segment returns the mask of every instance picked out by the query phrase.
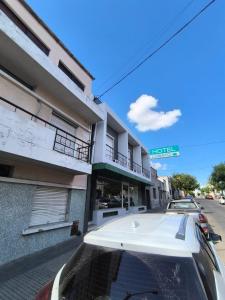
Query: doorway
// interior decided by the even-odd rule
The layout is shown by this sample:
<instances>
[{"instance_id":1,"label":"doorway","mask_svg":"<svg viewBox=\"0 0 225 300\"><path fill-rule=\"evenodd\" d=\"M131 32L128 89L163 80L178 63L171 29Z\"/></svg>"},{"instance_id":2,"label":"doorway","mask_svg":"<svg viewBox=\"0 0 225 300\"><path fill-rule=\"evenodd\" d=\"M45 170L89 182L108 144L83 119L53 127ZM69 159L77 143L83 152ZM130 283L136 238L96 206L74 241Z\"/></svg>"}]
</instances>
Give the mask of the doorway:
<instances>
[{"instance_id":1,"label":"doorway","mask_svg":"<svg viewBox=\"0 0 225 300\"><path fill-rule=\"evenodd\" d=\"M146 199L147 209L151 209L151 203L150 190L148 189L144 190L146 191Z\"/></svg>"}]
</instances>

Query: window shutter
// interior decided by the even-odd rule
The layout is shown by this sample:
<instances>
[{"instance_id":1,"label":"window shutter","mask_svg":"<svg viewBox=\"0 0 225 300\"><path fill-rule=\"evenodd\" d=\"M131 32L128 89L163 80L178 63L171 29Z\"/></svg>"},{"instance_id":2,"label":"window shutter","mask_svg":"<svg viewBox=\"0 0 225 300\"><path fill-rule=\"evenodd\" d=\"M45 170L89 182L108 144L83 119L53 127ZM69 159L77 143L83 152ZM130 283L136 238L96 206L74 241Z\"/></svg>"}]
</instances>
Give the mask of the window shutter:
<instances>
[{"instance_id":1,"label":"window shutter","mask_svg":"<svg viewBox=\"0 0 225 300\"><path fill-rule=\"evenodd\" d=\"M35 192L34 197L32 203L32 211L30 223L30 226L42 225L52 223L61 222L65 221L66 215L67 204L68 194L68 189L59 188L55 187L37 186Z\"/></svg>"},{"instance_id":2,"label":"window shutter","mask_svg":"<svg viewBox=\"0 0 225 300\"><path fill-rule=\"evenodd\" d=\"M71 123L72 122L67 121L54 113L52 114L51 123L54 125L74 136L76 135L76 131L77 127L76 125ZM66 134L62 132L61 133L63 137Z\"/></svg>"}]
</instances>

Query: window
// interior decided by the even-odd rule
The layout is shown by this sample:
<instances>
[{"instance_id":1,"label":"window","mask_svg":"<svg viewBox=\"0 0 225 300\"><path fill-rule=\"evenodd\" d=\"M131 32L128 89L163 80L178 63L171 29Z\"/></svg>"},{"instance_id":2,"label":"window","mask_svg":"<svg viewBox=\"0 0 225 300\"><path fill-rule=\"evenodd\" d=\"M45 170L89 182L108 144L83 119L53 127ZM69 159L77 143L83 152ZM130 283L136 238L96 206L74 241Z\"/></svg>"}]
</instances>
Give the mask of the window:
<instances>
[{"instance_id":1,"label":"window","mask_svg":"<svg viewBox=\"0 0 225 300\"><path fill-rule=\"evenodd\" d=\"M117 208L121 208L122 206L122 186L121 182L116 181L106 178L99 177L97 180L96 185L96 202L95 209Z\"/></svg>"},{"instance_id":2,"label":"window","mask_svg":"<svg viewBox=\"0 0 225 300\"><path fill-rule=\"evenodd\" d=\"M22 79L13 73L8 69L2 65L0 65L0 70L1 70L7 74L11 77L15 79L15 80L19 82L26 87L31 90L34 90L34 87L26 82Z\"/></svg>"},{"instance_id":3,"label":"window","mask_svg":"<svg viewBox=\"0 0 225 300\"><path fill-rule=\"evenodd\" d=\"M68 200L68 189L59 188L57 187L37 186L34 195L32 203L32 210L30 222L30 226L46 225L52 223L62 222L66 221L67 214Z\"/></svg>"},{"instance_id":4,"label":"window","mask_svg":"<svg viewBox=\"0 0 225 300\"><path fill-rule=\"evenodd\" d=\"M114 160L114 151L115 153L114 144L114 139L111 135L107 134L106 137L106 157L111 160Z\"/></svg>"},{"instance_id":5,"label":"window","mask_svg":"<svg viewBox=\"0 0 225 300\"><path fill-rule=\"evenodd\" d=\"M141 197L139 197L138 188L138 186L132 185L130 185L129 188L129 196L130 204L131 208L133 206L138 206L142 204Z\"/></svg>"},{"instance_id":6,"label":"window","mask_svg":"<svg viewBox=\"0 0 225 300\"><path fill-rule=\"evenodd\" d=\"M76 135L76 130L78 127L77 125L70 121L66 119L62 116L55 112L53 112L51 120L51 123L57 127L60 128L66 132L74 136Z\"/></svg>"},{"instance_id":7,"label":"window","mask_svg":"<svg viewBox=\"0 0 225 300\"><path fill-rule=\"evenodd\" d=\"M153 196L155 200L156 198L156 188L153 188Z\"/></svg>"},{"instance_id":8,"label":"window","mask_svg":"<svg viewBox=\"0 0 225 300\"><path fill-rule=\"evenodd\" d=\"M61 274L59 286L59 299L81 299L92 300L109 299L114 300L123 299L138 300L142 299L149 300L158 300L162 299L166 300L173 299L185 300L190 299L207 300L197 273L194 262L192 258L177 257L149 254L131 251L125 251L103 247L96 246L83 243L78 249L64 268Z\"/></svg>"},{"instance_id":9,"label":"window","mask_svg":"<svg viewBox=\"0 0 225 300\"><path fill-rule=\"evenodd\" d=\"M12 177L13 167L9 165L1 164L0 165L0 176L5 177Z\"/></svg>"},{"instance_id":10,"label":"window","mask_svg":"<svg viewBox=\"0 0 225 300\"><path fill-rule=\"evenodd\" d=\"M9 7L2 1L0 1L0 8L10 19L13 23L17 26L35 43L37 47L47 55L49 55L50 50L49 49L31 30L23 23Z\"/></svg>"},{"instance_id":11,"label":"window","mask_svg":"<svg viewBox=\"0 0 225 300\"><path fill-rule=\"evenodd\" d=\"M195 259L198 270L199 273L204 287L209 300L212 300L217 299L216 296L216 286L213 272L214 268L212 263L208 257L207 254L204 249L201 248L199 253L195 254L193 254L194 259Z\"/></svg>"},{"instance_id":12,"label":"window","mask_svg":"<svg viewBox=\"0 0 225 300\"><path fill-rule=\"evenodd\" d=\"M199 273L207 295L209 300L217 299L216 294L216 285L214 275L214 270L217 270L217 264L215 260L214 256L212 253L210 254L211 250L210 247L200 226L196 225L196 228L198 239L200 243L200 252L198 253L194 253L193 256L195 260Z\"/></svg>"},{"instance_id":13,"label":"window","mask_svg":"<svg viewBox=\"0 0 225 300\"><path fill-rule=\"evenodd\" d=\"M198 208L194 202L189 202L191 201L186 202L183 201L179 202L171 202L169 206L170 209L198 209Z\"/></svg>"},{"instance_id":14,"label":"window","mask_svg":"<svg viewBox=\"0 0 225 300\"><path fill-rule=\"evenodd\" d=\"M58 66L75 84L83 91L84 91L85 87L83 83L67 68L61 61L59 61Z\"/></svg>"},{"instance_id":15,"label":"window","mask_svg":"<svg viewBox=\"0 0 225 300\"><path fill-rule=\"evenodd\" d=\"M201 247L204 248L205 251L207 255L213 264L216 270L219 271L219 268L215 257L210 245L207 240L205 235L200 226L196 225L197 227L197 232L198 238L200 242Z\"/></svg>"}]
</instances>

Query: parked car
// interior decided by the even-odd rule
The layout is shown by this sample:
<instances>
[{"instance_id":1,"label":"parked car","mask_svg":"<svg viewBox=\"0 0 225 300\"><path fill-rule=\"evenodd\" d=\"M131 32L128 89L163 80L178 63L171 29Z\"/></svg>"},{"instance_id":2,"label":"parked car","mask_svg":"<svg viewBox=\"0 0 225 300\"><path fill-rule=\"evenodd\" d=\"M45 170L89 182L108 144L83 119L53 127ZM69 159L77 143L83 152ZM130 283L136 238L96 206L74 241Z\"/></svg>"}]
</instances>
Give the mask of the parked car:
<instances>
[{"instance_id":1,"label":"parked car","mask_svg":"<svg viewBox=\"0 0 225 300\"><path fill-rule=\"evenodd\" d=\"M173 200L168 203L166 211L167 214L189 214L193 216L200 225L204 231L205 235L209 235L209 230L207 217L203 214L202 209L203 211L204 207L199 207L197 202L189 198L185 198L183 199L177 200Z\"/></svg>"},{"instance_id":2,"label":"parked car","mask_svg":"<svg viewBox=\"0 0 225 300\"><path fill-rule=\"evenodd\" d=\"M219 203L223 205L225 205L225 199L222 195L219 199Z\"/></svg>"},{"instance_id":3,"label":"parked car","mask_svg":"<svg viewBox=\"0 0 225 300\"><path fill-rule=\"evenodd\" d=\"M149 300L156 299L203 300L224 300L225 290L225 268L217 254L212 241L207 240L201 228L190 215L142 214L136 214L124 217L108 223L97 229L90 232L84 237L84 241L76 251L67 264L62 267L53 281L49 283L38 293L36 300L50 299L55 300L63 299L68 300L72 299L87 300Z\"/></svg>"},{"instance_id":4,"label":"parked car","mask_svg":"<svg viewBox=\"0 0 225 300\"><path fill-rule=\"evenodd\" d=\"M206 194L205 199L214 200L214 197L211 195L207 195Z\"/></svg>"},{"instance_id":5,"label":"parked car","mask_svg":"<svg viewBox=\"0 0 225 300\"><path fill-rule=\"evenodd\" d=\"M121 208L122 202L122 200L120 199L113 198L111 199L110 200L108 204L108 208Z\"/></svg>"}]
</instances>

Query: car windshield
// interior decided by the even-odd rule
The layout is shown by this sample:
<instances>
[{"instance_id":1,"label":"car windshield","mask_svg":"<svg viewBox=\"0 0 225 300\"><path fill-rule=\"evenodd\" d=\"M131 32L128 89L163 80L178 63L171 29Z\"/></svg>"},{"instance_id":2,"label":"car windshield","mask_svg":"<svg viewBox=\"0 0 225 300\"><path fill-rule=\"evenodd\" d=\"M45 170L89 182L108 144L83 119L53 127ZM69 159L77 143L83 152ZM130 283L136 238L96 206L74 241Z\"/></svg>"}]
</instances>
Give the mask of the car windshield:
<instances>
[{"instance_id":1,"label":"car windshield","mask_svg":"<svg viewBox=\"0 0 225 300\"><path fill-rule=\"evenodd\" d=\"M169 205L169 209L196 209L198 208L194 202L186 201L183 201L179 202L171 202Z\"/></svg>"},{"instance_id":2,"label":"car windshield","mask_svg":"<svg viewBox=\"0 0 225 300\"><path fill-rule=\"evenodd\" d=\"M156 255L130 251L125 251L114 249L90 245L83 243L63 270L61 275L59 287L60 299L70 300L74 299L81 300L123 300L127 299L138 300L145 300L152 299L163 300L175 299L184 300L191 299L206 300L198 279L192 258L185 258Z\"/></svg>"}]
</instances>

